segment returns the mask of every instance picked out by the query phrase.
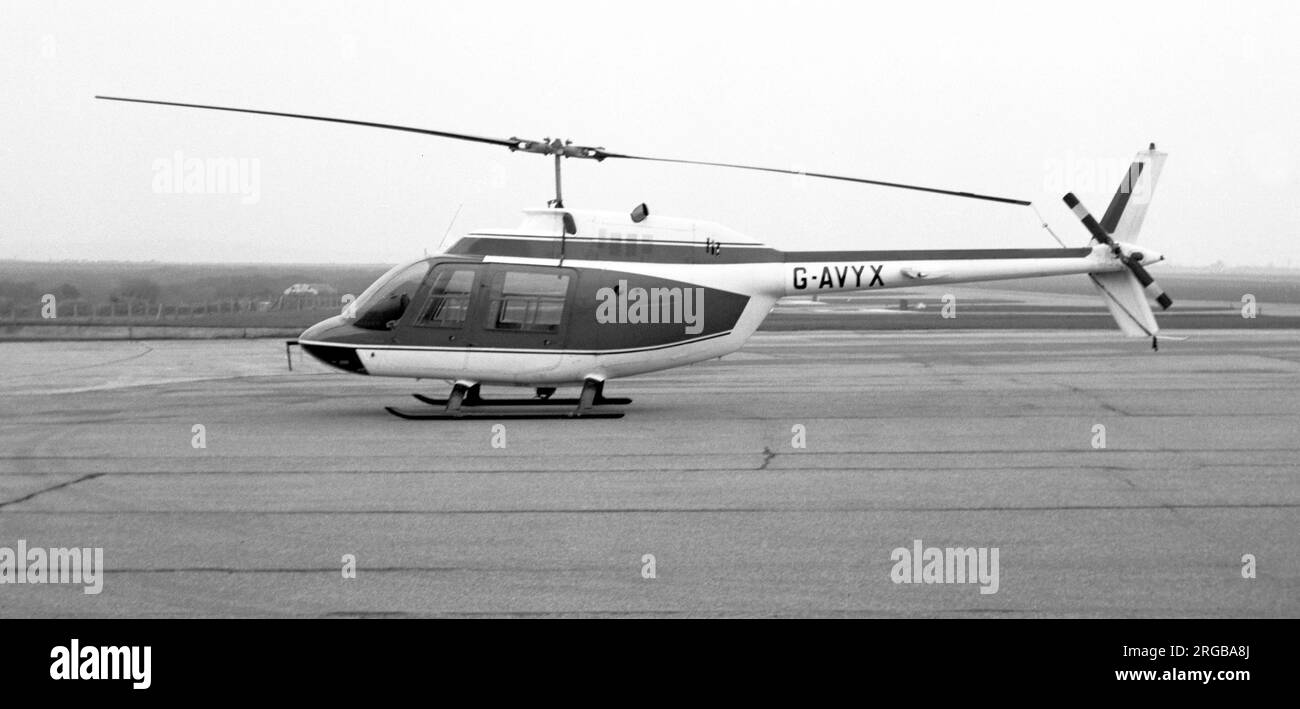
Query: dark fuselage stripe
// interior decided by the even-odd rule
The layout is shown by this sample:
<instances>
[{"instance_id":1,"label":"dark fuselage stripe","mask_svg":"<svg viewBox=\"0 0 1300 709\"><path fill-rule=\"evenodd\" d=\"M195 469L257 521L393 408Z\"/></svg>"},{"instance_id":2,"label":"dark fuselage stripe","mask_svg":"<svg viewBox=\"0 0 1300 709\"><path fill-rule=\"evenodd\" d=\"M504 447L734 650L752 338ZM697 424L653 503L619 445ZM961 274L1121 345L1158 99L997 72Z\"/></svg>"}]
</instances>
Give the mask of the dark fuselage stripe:
<instances>
[{"instance_id":1,"label":"dark fuselage stripe","mask_svg":"<svg viewBox=\"0 0 1300 709\"><path fill-rule=\"evenodd\" d=\"M723 246L714 253L707 252L703 245L665 244L642 241L603 241L573 240L564 244L565 259L635 262L702 264L763 263L781 261L780 252L766 247L730 248ZM535 240L492 237L464 237L449 250L450 254L480 254L486 256L549 259L559 259L561 246L559 239Z\"/></svg>"},{"instance_id":2,"label":"dark fuselage stripe","mask_svg":"<svg viewBox=\"0 0 1300 709\"><path fill-rule=\"evenodd\" d=\"M689 245L644 241L595 241L574 239L565 244L565 258L574 260L613 261L651 263L676 263L700 265L751 263L790 263L824 261L936 261L947 260L1084 258L1091 254L1091 248L1061 249L881 250L877 251L811 251L785 252L765 247L728 248L725 244L714 253L707 250L703 244ZM521 258L556 259L561 255L559 237L536 240L502 237L465 237L456 243L448 253Z\"/></svg>"},{"instance_id":3,"label":"dark fuselage stripe","mask_svg":"<svg viewBox=\"0 0 1300 709\"><path fill-rule=\"evenodd\" d=\"M596 244L603 244L615 246L624 245L645 245L649 244L660 245L676 245L700 248L704 246L701 242L686 240L660 239L647 240L627 239L616 237L587 237L569 236L565 238L566 243L574 243L578 242ZM561 237L555 236L515 234L501 234L486 232L475 232L465 238L484 238L559 242ZM771 249L763 244L744 242L713 242L722 247Z\"/></svg>"},{"instance_id":4,"label":"dark fuselage stripe","mask_svg":"<svg viewBox=\"0 0 1300 709\"><path fill-rule=\"evenodd\" d=\"M1083 258L1091 254L1091 247L1070 249L1051 248L1039 249L976 249L954 250L902 250L781 252L786 263L814 261L874 261L879 262L902 261L927 261L1058 258Z\"/></svg>"},{"instance_id":5,"label":"dark fuselage stripe","mask_svg":"<svg viewBox=\"0 0 1300 709\"><path fill-rule=\"evenodd\" d=\"M403 350L429 352L453 352L462 353L467 352L521 354L606 355L645 352L703 342L732 334L731 330L693 339L647 347L624 349L590 350L552 349L520 349L477 347L450 347L412 346L352 343L337 343L329 342L319 343L301 340L300 344L315 345L334 347L348 347L360 350Z\"/></svg>"}]
</instances>

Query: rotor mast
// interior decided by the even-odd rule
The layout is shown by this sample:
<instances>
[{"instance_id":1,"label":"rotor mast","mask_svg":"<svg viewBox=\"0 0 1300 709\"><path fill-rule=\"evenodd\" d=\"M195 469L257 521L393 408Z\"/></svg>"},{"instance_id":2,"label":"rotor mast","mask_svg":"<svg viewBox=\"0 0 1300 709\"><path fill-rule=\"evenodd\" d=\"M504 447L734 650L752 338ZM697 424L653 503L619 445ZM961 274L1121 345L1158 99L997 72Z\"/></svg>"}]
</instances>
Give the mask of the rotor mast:
<instances>
[{"instance_id":1,"label":"rotor mast","mask_svg":"<svg viewBox=\"0 0 1300 709\"><path fill-rule=\"evenodd\" d=\"M551 206L558 209L563 208L562 189L561 155L557 153L554 157L555 183L555 198Z\"/></svg>"},{"instance_id":2,"label":"rotor mast","mask_svg":"<svg viewBox=\"0 0 1300 709\"><path fill-rule=\"evenodd\" d=\"M604 160L606 156L604 148L573 145L573 141L547 138L542 141L534 141L512 137L510 141L510 150L554 156L555 186L555 198L547 203L554 208L563 208L562 183L562 158L592 159L598 161Z\"/></svg>"}]
</instances>

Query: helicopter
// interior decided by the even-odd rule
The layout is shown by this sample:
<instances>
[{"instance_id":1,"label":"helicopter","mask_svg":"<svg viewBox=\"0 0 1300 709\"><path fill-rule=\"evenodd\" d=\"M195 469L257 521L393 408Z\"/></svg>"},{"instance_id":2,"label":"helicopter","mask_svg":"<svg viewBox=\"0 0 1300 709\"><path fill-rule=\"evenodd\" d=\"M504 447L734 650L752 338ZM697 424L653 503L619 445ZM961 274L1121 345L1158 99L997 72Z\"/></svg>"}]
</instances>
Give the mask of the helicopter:
<instances>
[{"instance_id":1,"label":"helicopter","mask_svg":"<svg viewBox=\"0 0 1300 709\"><path fill-rule=\"evenodd\" d=\"M103 100L302 119L399 131L483 144L554 158L556 196L543 208L526 209L517 227L468 232L441 252L394 266L334 316L308 328L292 343L328 366L359 375L445 380L453 385L445 399L414 394L428 409L385 408L405 419L514 418L619 418L630 399L604 396L605 382L722 357L741 348L781 297L1078 274L1088 274L1124 335L1149 338L1158 350L1158 325L1146 296L1149 288L1163 310L1173 305L1145 268L1164 260L1162 253L1134 245L1166 156L1151 146L1137 154L1099 222L1071 192L1062 198L1092 237L1088 246L1017 249L786 251L772 248L714 222L652 214L644 202L627 213L565 208L562 192L562 162L567 159L644 161L747 170L833 180L1032 208L1031 201L896 182L759 166L619 153L558 139L498 138L359 120L261 110L98 95ZM480 394L483 384L533 388L530 398L487 399ZM578 398L555 398L558 386L581 385Z\"/></svg>"}]
</instances>

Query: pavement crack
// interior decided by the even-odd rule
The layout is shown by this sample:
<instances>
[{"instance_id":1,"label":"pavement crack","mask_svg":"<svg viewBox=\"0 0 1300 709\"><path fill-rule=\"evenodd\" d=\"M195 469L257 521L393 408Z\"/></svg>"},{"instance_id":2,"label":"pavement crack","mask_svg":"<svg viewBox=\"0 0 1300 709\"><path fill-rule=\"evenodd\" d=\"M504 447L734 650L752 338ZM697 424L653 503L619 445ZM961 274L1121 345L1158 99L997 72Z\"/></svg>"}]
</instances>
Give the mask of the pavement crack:
<instances>
[{"instance_id":1,"label":"pavement crack","mask_svg":"<svg viewBox=\"0 0 1300 709\"><path fill-rule=\"evenodd\" d=\"M27 379L48 377L49 375L105 367L120 364L143 357L153 352L153 348L147 345L139 344L144 350L127 356L89 364L38 372L33 374L21 375L6 378L6 382L22 381Z\"/></svg>"},{"instance_id":2,"label":"pavement crack","mask_svg":"<svg viewBox=\"0 0 1300 709\"><path fill-rule=\"evenodd\" d=\"M1103 409L1119 414L1122 416L1130 416L1134 415L1126 411L1103 401L1098 400L1100 403Z\"/></svg>"},{"instance_id":3,"label":"pavement crack","mask_svg":"<svg viewBox=\"0 0 1300 709\"><path fill-rule=\"evenodd\" d=\"M103 476L104 472L87 474L72 480L66 481L32 492L28 494L11 500L0 502L0 509L27 501L46 493L69 487L76 484Z\"/></svg>"},{"instance_id":4,"label":"pavement crack","mask_svg":"<svg viewBox=\"0 0 1300 709\"><path fill-rule=\"evenodd\" d=\"M1100 396L1082 388L1071 384L1064 385L1073 393L1077 394L1089 399L1106 411L1124 416L1134 416L1130 412L1108 403L1101 398Z\"/></svg>"}]
</instances>

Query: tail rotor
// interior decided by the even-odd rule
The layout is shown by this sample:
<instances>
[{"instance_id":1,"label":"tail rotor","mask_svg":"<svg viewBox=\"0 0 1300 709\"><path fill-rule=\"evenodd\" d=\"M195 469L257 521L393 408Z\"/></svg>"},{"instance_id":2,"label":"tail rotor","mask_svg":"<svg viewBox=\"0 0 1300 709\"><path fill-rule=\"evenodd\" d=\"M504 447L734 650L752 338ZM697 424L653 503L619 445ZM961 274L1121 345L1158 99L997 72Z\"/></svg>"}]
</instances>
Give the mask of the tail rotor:
<instances>
[{"instance_id":1,"label":"tail rotor","mask_svg":"<svg viewBox=\"0 0 1300 709\"><path fill-rule=\"evenodd\" d=\"M1109 247L1114 255L1133 273L1143 288L1150 288L1156 295L1156 300L1164 311L1172 306L1172 299L1167 295L1141 263L1145 256L1141 251L1131 250L1126 251L1119 242L1115 241L1103 228L1073 193L1067 193L1063 199L1067 206L1072 210L1092 236L1095 241Z\"/></svg>"}]
</instances>

